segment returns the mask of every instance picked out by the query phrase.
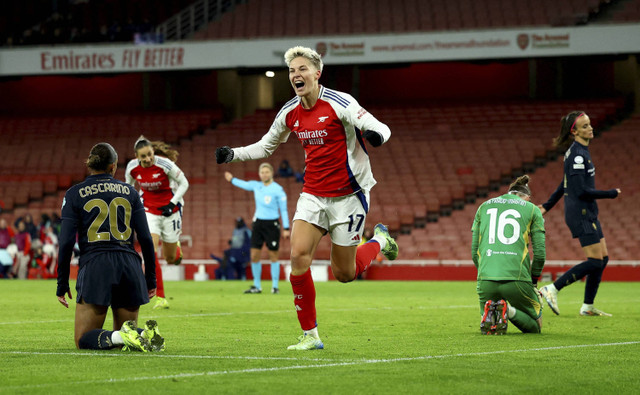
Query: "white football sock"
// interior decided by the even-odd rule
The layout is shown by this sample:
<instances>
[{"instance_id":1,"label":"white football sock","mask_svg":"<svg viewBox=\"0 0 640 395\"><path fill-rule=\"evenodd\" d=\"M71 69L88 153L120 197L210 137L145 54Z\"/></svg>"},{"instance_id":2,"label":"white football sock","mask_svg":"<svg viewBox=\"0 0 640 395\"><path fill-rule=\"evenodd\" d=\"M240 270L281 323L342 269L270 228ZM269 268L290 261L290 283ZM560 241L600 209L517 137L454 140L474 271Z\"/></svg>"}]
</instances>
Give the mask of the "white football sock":
<instances>
[{"instance_id":1,"label":"white football sock","mask_svg":"<svg viewBox=\"0 0 640 395\"><path fill-rule=\"evenodd\" d=\"M517 311L513 306L509 305L508 308L508 314L507 314L509 319L511 319L515 316Z\"/></svg>"},{"instance_id":2,"label":"white football sock","mask_svg":"<svg viewBox=\"0 0 640 395\"><path fill-rule=\"evenodd\" d=\"M377 236L373 236L371 240L373 240L379 243L381 252L387 246L387 242L386 238L382 237L383 236L375 235Z\"/></svg>"},{"instance_id":3,"label":"white football sock","mask_svg":"<svg viewBox=\"0 0 640 395\"><path fill-rule=\"evenodd\" d=\"M593 304L585 304L583 303L581 310L581 311L585 311L592 310L593 308Z\"/></svg>"},{"instance_id":4,"label":"white football sock","mask_svg":"<svg viewBox=\"0 0 640 395\"><path fill-rule=\"evenodd\" d=\"M313 328L314 329L304 331L304 335L306 335L311 336L315 338L319 338L318 331L317 332L317 327Z\"/></svg>"},{"instance_id":5,"label":"white football sock","mask_svg":"<svg viewBox=\"0 0 640 395\"><path fill-rule=\"evenodd\" d=\"M124 345L124 342L121 335L120 331L113 331L111 338L112 344L117 345Z\"/></svg>"}]
</instances>

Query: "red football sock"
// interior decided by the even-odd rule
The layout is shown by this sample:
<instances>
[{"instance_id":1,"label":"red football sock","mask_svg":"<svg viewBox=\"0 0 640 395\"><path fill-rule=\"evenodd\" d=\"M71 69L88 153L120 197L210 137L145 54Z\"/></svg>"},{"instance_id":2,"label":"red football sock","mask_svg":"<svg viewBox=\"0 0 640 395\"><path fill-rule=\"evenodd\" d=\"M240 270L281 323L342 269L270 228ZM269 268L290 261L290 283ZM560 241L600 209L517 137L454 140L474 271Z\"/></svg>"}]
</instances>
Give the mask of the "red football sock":
<instances>
[{"instance_id":1,"label":"red football sock","mask_svg":"<svg viewBox=\"0 0 640 395\"><path fill-rule=\"evenodd\" d=\"M357 248L356 259L356 278L362 273L367 270L371 263L376 257L380 251L380 246L378 242L374 241L370 241L361 245Z\"/></svg>"},{"instance_id":2,"label":"red football sock","mask_svg":"<svg viewBox=\"0 0 640 395\"><path fill-rule=\"evenodd\" d=\"M165 298L164 286L163 283L162 270L156 253L155 259L155 263L156 279L157 285L156 296L158 297Z\"/></svg>"},{"instance_id":3,"label":"red football sock","mask_svg":"<svg viewBox=\"0 0 640 395\"><path fill-rule=\"evenodd\" d=\"M311 274L311 270L309 269L303 274L298 276L291 274L290 279L294 296L294 302L301 327L304 330L310 330L317 327L315 302L316 294L313 280Z\"/></svg>"}]
</instances>

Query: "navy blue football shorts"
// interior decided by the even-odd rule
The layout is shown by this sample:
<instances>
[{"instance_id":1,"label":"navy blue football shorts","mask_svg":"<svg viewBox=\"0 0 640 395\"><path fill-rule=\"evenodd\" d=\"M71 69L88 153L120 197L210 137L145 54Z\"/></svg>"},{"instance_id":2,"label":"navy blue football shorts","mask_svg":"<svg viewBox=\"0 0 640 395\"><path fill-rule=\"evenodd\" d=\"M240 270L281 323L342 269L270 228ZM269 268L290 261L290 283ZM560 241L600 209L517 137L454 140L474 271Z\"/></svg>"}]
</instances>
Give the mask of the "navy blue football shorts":
<instances>
[{"instance_id":1,"label":"navy blue football shorts","mask_svg":"<svg viewBox=\"0 0 640 395\"><path fill-rule=\"evenodd\" d=\"M601 225L597 218L592 220L586 219L582 219L566 223L571 231L573 238L578 238L582 247L583 247L599 243L602 238L604 237Z\"/></svg>"},{"instance_id":2,"label":"navy blue football shorts","mask_svg":"<svg viewBox=\"0 0 640 395\"><path fill-rule=\"evenodd\" d=\"M149 302L148 292L140 258L129 253L117 252L104 252L96 254L79 269L76 287L77 295L77 303L83 302L102 306L110 306L114 308L127 307L138 307Z\"/></svg>"}]
</instances>

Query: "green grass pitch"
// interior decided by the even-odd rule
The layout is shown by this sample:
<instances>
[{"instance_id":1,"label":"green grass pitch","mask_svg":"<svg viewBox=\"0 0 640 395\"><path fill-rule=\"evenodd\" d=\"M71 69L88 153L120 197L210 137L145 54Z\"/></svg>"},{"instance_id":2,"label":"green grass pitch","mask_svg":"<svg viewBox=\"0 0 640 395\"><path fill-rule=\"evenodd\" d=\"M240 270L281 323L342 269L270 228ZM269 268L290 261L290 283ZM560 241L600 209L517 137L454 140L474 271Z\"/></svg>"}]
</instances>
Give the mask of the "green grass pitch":
<instances>
[{"instance_id":1,"label":"green grass pitch","mask_svg":"<svg viewBox=\"0 0 640 395\"><path fill-rule=\"evenodd\" d=\"M166 352L146 354L116 351L76 351L73 341L74 304L67 310L56 301L54 281L30 281L2 280L0 284L0 393L110 393L221 393L375 394L398 393L638 393L640 389L640 284L603 282L595 305L614 317L579 317L584 283L576 283L559 293L560 317L545 308L542 335L524 335L511 325L506 336L482 336L479 331L480 313L473 282L400 282L360 281L348 284L334 282L316 283L319 330L325 350L295 352L285 350L301 334L294 309L290 284L281 280L281 294L244 295L248 281L167 282L165 286L172 308L160 311L142 306L139 321L155 318L166 341ZM104 328L112 328L110 316ZM262 283L267 290L270 280Z\"/></svg>"}]
</instances>

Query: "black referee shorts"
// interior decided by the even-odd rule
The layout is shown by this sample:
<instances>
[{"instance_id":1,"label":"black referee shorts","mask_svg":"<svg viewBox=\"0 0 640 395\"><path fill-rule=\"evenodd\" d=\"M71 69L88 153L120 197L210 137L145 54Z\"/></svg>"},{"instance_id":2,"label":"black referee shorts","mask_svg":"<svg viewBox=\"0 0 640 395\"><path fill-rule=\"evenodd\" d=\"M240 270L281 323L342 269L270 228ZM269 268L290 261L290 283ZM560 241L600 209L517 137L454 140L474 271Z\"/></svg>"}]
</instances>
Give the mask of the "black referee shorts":
<instances>
[{"instance_id":1,"label":"black referee shorts","mask_svg":"<svg viewBox=\"0 0 640 395\"><path fill-rule=\"evenodd\" d=\"M280 224L278 220L259 220L254 221L252 227L251 248L261 249L265 243L269 251L278 251L280 238Z\"/></svg>"},{"instance_id":2,"label":"black referee shorts","mask_svg":"<svg viewBox=\"0 0 640 395\"><path fill-rule=\"evenodd\" d=\"M115 308L124 307L138 307L149 302L148 292L140 258L130 253L120 252L103 252L94 255L89 261L83 264L78 273L76 288L77 294L77 302L83 301L86 303Z\"/></svg>"}]
</instances>

